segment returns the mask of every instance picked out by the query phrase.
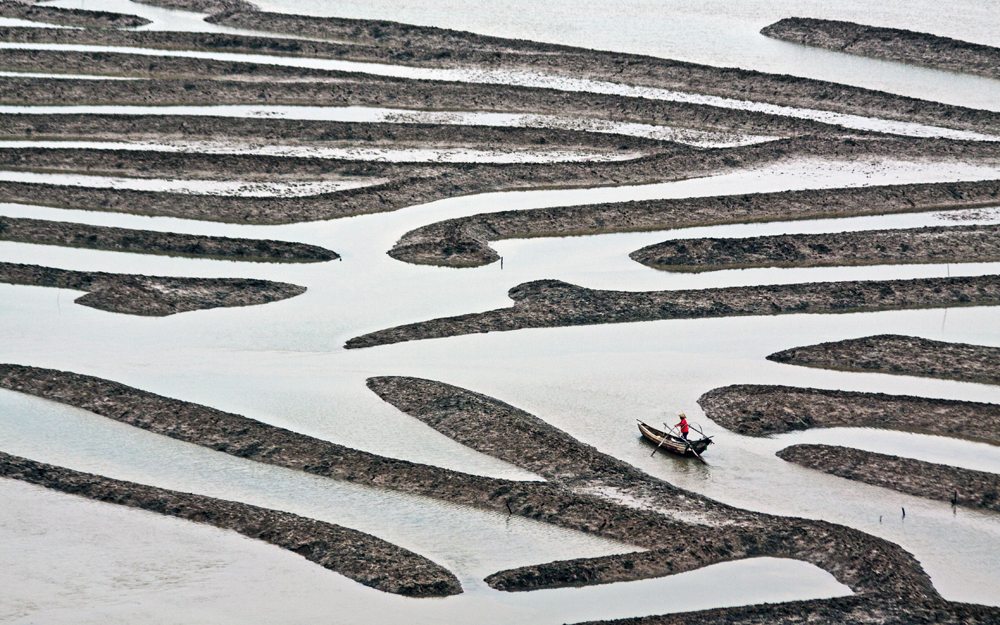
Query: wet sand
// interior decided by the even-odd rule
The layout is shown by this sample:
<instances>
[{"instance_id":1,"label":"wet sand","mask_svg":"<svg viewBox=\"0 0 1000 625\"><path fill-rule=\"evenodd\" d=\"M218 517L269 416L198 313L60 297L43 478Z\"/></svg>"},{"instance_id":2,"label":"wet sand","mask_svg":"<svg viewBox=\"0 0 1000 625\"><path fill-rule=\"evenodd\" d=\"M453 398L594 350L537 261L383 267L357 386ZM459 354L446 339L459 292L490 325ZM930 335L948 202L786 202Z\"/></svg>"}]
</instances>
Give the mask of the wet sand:
<instances>
[{"instance_id":1,"label":"wet sand","mask_svg":"<svg viewBox=\"0 0 1000 625\"><path fill-rule=\"evenodd\" d=\"M530 328L559 327L661 320L757 315L838 313L964 306L991 306L1000 304L1000 275L976 277L873 281L853 281L647 292L611 291L588 289L556 280L539 280L515 286L507 294L515 303L511 307L414 323L381 330L350 339L345 346L348 350L409 341Z\"/></svg>"},{"instance_id":2,"label":"wet sand","mask_svg":"<svg viewBox=\"0 0 1000 625\"><path fill-rule=\"evenodd\" d=\"M52 287L88 292L73 301L78 304L105 311L144 316L165 316L185 312L222 307L258 305L294 297L305 292L305 287L291 284L264 280L233 278L185 278L75 271L30 265L0 262L0 282L23 285Z\"/></svg>"},{"instance_id":3,"label":"wet sand","mask_svg":"<svg viewBox=\"0 0 1000 625\"><path fill-rule=\"evenodd\" d=\"M671 240L645 247L631 253L630 258L644 265L667 271L708 271L756 267L791 267L993 262L1000 261L1000 226L969 226L965 227L933 227L807 235L803 234L744 238L712 238Z\"/></svg>"},{"instance_id":4,"label":"wet sand","mask_svg":"<svg viewBox=\"0 0 1000 625\"><path fill-rule=\"evenodd\" d=\"M0 217L0 240L46 245L148 254L260 262L321 262L340 258L335 252L311 245L270 240L244 239L140 230L22 218Z\"/></svg>"},{"instance_id":5,"label":"wet sand","mask_svg":"<svg viewBox=\"0 0 1000 625\"><path fill-rule=\"evenodd\" d=\"M1000 384L1000 348L986 346L934 341L918 337L894 335L880 335L789 349L769 355L768 360L781 363L848 371L871 372L918 376L988 384Z\"/></svg>"},{"instance_id":6,"label":"wet sand","mask_svg":"<svg viewBox=\"0 0 1000 625\"><path fill-rule=\"evenodd\" d=\"M19 480L88 499L136 508L221 528L292 551L323 567L341 574L359 583L386 592L412 597L441 597L462 593L458 579L447 570L419 555L365 533L336 525L276 510L112 479L37 462L0 452L0 477Z\"/></svg>"},{"instance_id":7,"label":"wet sand","mask_svg":"<svg viewBox=\"0 0 1000 625\"><path fill-rule=\"evenodd\" d=\"M743 435L759 437L814 428L845 427L870 427L958 437L1000 445L1000 405L972 402L893 395L765 385L733 385L711 390L697 400L707 417L726 428Z\"/></svg>"},{"instance_id":8,"label":"wet sand","mask_svg":"<svg viewBox=\"0 0 1000 625\"><path fill-rule=\"evenodd\" d=\"M995 79L1000 78L1000 48L971 43L955 39L901 29L869 26L850 22L796 17L783 19L762 29L761 34L785 41L879 59L923 66L941 70L973 74Z\"/></svg>"},{"instance_id":9,"label":"wet sand","mask_svg":"<svg viewBox=\"0 0 1000 625\"><path fill-rule=\"evenodd\" d=\"M995 474L836 446L818 445L794 445L777 452L778 458L841 477L925 498L948 502L970 508L1000 512L1000 476Z\"/></svg>"}]
</instances>

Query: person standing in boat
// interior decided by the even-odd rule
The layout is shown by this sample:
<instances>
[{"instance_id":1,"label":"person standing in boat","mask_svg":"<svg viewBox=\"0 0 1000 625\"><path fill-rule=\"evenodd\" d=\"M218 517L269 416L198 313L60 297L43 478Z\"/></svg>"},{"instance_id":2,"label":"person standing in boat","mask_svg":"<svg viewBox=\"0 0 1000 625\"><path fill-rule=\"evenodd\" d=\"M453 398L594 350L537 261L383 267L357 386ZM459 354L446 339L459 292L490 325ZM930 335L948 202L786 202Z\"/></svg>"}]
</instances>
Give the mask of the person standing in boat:
<instances>
[{"instance_id":1,"label":"person standing in boat","mask_svg":"<svg viewBox=\"0 0 1000 625\"><path fill-rule=\"evenodd\" d=\"M680 422L674 426L679 427L681 436L684 440L688 439L689 428L688 424L686 420L686 415L682 413L680 415Z\"/></svg>"}]
</instances>

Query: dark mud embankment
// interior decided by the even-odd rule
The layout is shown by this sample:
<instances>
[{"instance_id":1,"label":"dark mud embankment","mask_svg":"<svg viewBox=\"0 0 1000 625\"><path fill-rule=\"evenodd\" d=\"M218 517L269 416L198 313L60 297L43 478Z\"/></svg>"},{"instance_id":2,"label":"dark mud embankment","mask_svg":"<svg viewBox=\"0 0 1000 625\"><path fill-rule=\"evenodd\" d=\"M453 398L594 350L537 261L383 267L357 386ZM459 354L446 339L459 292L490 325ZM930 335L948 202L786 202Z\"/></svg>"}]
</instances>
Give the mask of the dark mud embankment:
<instances>
[{"instance_id":1,"label":"dark mud embankment","mask_svg":"<svg viewBox=\"0 0 1000 625\"><path fill-rule=\"evenodd\" d=\"M242 261L269 262L321 262L340 258L335 252L314 245L271 240L234 238L150 231L22 218L0 217L0 240L37 244L112 251Z\"/></svg>"},{"instance_id":2,"label":"dark mud embankment","mask_svg":"<svg viewBox=\"0 0 1000 625\"><path fill-rule=\"evenodd\" d=\"M499 260L499 255L489 247L489 242L503 239L548 236L563 236L680 228L735 223L826 218L979 207L1000 203L1000 181L875 186L871 187L792 191L697 198L627 202L489 213L437 222L411 231L402 236L389 253L394 258L407 262L462 267L483 265Z\"/></svg>"},{"instance_id":3,"label":"dark mud embankment","mask_svg":"<svg viewBox=\"0 0 1000 625\"><path fill-rule=\"evenodd\" d=\"M304 171L323 179L349 178L370 181L366 186L301 197L243 197L127 190L38 183L0 182L0 201L74 209L109 211L237 223L274 224L329 219L394 210L439 199L501 190L606 186L660 182L734 171L743 168L805 157L858 158L886 155L891 148L915 150L929 146L903 140L839 141L805 138L735 148L699 150L671 143L658 154L624 161L598 162L485 164L371 163L324 159L245 155L180 154L119 150L89 150L22 148L0 151L0 161L7 167L33 171L105 173L118 176L136 172L142 177L161 171L163 177L219 178L223 171L262 180L263 176L304 178ZM964 197L990 191L958 182L950 188ZM963 147L944 141L942 158L952 150L965 154ZM995 156L982 155L985 162L995 162Z\"/></svg>"},{"instance_id":4,"label":"dark mud embankment","mask_svg":"<svg viewBox=\"0 0 1000 625\"><path fill-rule=\"evenodd\" d=\"M83 291L88 292L73 301L78 304L105 311L144 316L166 316L179 313L213 308L258 305L294 297L305 292L307 288L297 285L266 280L231 278L198 278L164 277L65 270L39 266L0 262L0 282L19 285L40 286Z\"/></svg>"},{"instance_id":5,"label":"dark mud embankment","mask_svg":"<svg viewBox=\"0 0 1000 625\"><path fill-rule=\"evenodd\" d=\"M708 418L728 429L744 435L760 437L815 428L852 427L887 429L965 438L1000 445L1000 405L973 402L870 393L765 385L733 385L710 390L697 400Z\"/></svg>"},{"instance_id":6,"label":"dark mud embankment","mask_svg":"<svg viewBox=\"0 0 1000 625\"><path fill-rule=\"evenodd\" d=\"M811 445L794 445L777 452L777 456L784 460L844 478L894 490L919 497L948 502L970 508L1000 512L1000 476L995 474L836 446Z\"/></svg>"},{"instance_id":7,"label":"dark mud embankment","mask_svg":"<svg viewBox=\"0 0 1000 625\"><path fill-rule=\"evenodd\" d=\"M364 585L386 592L412 597L441 597L462 593L461 585L452 573L424 557L365 533L328 523L288 513L245 504L112 479L37 462L0 452L0 477L19 480L54 490L106 503L126 506L221 528L295 552L308 560Z\"/></svg>"},{"instance_id":8,"label":"dark mud embankment","mask_svg":"<svg viewBox=\"0 0 1000 625\"><path fill-rule=\"evenodd\" d=\"M895 335L880 335L794 348L769 355L768 360L781 363L837 370L907 375L1000 385L1000 348L968 344L934 341L918 337Z\"/></svg>"},{"instance_id":9,"label":"dark mud embankment","mask_svg":"<svg viewBox=\"0 0 1000 625\"><path fill-rule=\"evenodd\" d=\"M731 68L722 68L646 56L484 36L465 32L376 20L306 17L256 11L217 14L208 19L214 23L271 32L279 32L349 43L344 58L430 67L451 67L475 66L493 69L549 73L713 95L740 100L749 99L787 106L823 109L865 116L876 116L978 130L995 126L998 115L982 115L983 111L951 106L828 82ZM334 53L333 49L312 48L307 52L303 44L303 55L325 56Z\"/></svg>"},{"instance_id":10,"label":"dark mud embankment","mask_svg":"<svg viewBox=\"0 0 1000 625\"><path fill-rule=\"evenodd\" d=\"M368 386L386 401L461 444L545 477L550 483L580 493L594 493L614 501L630 501L629 508L656 513L661 534L655 551L548 563L499 572L487 578L488 584L501 590L518 591L639 579L690 571L694 566L767 554L804 560L828 571L855 591L899 597L913 592L910 560L898 547L885 554L864 554L865 545L880 550L875 544L882 541L858 531L823 522L760 514L728 506L673 486L577 440L532 415L493 398L439 382L408 377L378 377L368 379ZM897 564L882 563L875 566L901 567L892 573L886 569L864 571L852 567L871 556L887 556Z\"/></svg>"},{"instance_id":11,"label":"dark mud embankment","mask_svg":"<svg viewBox=\"0 0 1000 625\"><path fill-rule=\"evenodd\" d=\"M789 116L781 116L702 105L586 92L572 92L528 87L405 79L352 74L329 80L262 80L255 82L238 77L215 79L197 76L180 79L113 80L105 81L91 79L6 76L0 87L0 103L15 106L59 105L68 102L80 105L195 106L230 105L376 107L438 111L480 111L555 115L567 117L591 117L601 120L650 124L698 130L767 136L835 135L855 133L838 126ZM997 114L996 131L1000 135L1000 114Z\"/></svg>"},{"instance_id":12,"label":"dark mud embankment","mask_svg":"<svg viewBox=\"0 0 1000 625\"><path fill-rule=\"evenodd\" d=\"M820 625L910 625L918 623L935 623L941 625L994 625L1000 621L1000 607L917 599L902 604L888 599L861 597L842 597L829 599L745 606L605 621L593 621L576 625L795 625L813 623Z\"/></svg>"},{"instance_id":13,"label":"dark mud embankment","mask_svg":"<svg viewBox=\"0 0 1000 625\"><path fill-rule=\"evenodd\" d=\"M445 68L462 68L554 74L719 96L742 101L752 100L793 107L819 109L864 116L874 116L972 131L1000 133L1000 114L916 99L822 81L736 69L713 67L655 58L514 40L493 39L484 49L469 40L483 40L482 36L447 30L452 43L425 47L420 38L434 38L442 30L376 21L330 19L336 32L329 42L228 34L149 31L116 31L0 28L1 41L103 45L311 57ZM317 18L250 12L213 16L212 20L226 25L261 30L278 30L291 18L290 33L299 37L304 23L314 22ZM286 101L299 91L261 84L242 91L244 99L262 94L263 102L274 104L279 96ZM510 88L479 84L479 107L486 107L492 91L507 92ZM68 81L61 88L77 90L78 95L112 92ZM211 81L227 101L240 91L219 81ZM188 104L206 88L196 80L183 81L190 89ZM350 41L370 34L375 29L381 33L378 43ZM42 89L31 89L19 82L19 89L34 96L43 95ZM15 96L18 88L3 89L4 99ZM436 90L446 94L449 83L439 83ZM119 87L111 90L122 98L128 93ZM539 96L521 103L540 101ZM322 95L313 88L314 97Z\"/></svg>"},{"instance_id":14,"label":"dark mud embankment","mask_svg":"<svg viewBox=\"0 0 1000 625\"><path fill-rule=\"evenodd\" d=\"M537 440L565 443L563 450L545 449L531 434L542 429L538 419L489 398L430 381L414 381L439 390L434 394L418 388L414 402L435 401L442 409L460 410L469 404L489 406L499 418L518 417L516 428L528 428L517 440L524 443L521 466L541 468L554 478L548 482L516 482L476 476L365 453L204 406L167 398L99 378L17 365L0 365L0 387L69 404L133 426L243 458L370 486L382 487L529 518L655 550L606 558L584 559L500 573L490 578L495 587L513 590L612 582L661 576L700 568L714 563L761 555L798 558L816 564L859 593L897 598L938 597L929 579L914 558L894 544L851 529L819 521L774 517L736 509L656 480L553 429ZM646 510L615 502L615 492L642 497ZM384 399L397 400L388 384L378 389ZM674 536L686 535L686 549L677 549ZM396 379L395 389L407 387L406 379ZM498 437L515 431L507 427ZM575 461L561 460L560 453Z\"/></svg>"},{"instance_id":15,"label":"dark mud embankment","mask_svg":"<svg viewBox=\"0 0 1000 625\"><path fill-rule=\"evenodd\" d=\"M0 137L13 140L151 141L177 143L211 141L234 143L264 142L284 146L335 147L408 147L447 148L466 147L484 149L580 150L646 154L677 151L679 147L672 142L612 133L560 129L447 124L378 122L346 122L248 117L215 117L208 115L144 115L62 114L45 115L17 114L0 117ZM407 119L406 113L400 113L400 121ZM1000 154L999 147L992 154ZM978 152L973 143L972 152Z\"/></svg>"},{"instance_id":16,"label":"dark mud embankment","mask_svg":"<svg viewBox=\"0 0 1000 625\"><path fill-rule=\"evenodd\" d=\"M708 271L756 267L791 267L992 262L1000 261L1000 225L974 226L960 227L932 227L818 234L802 234L741 238L708 238L671 240L641 248L629 255L634 261L658 269L672 271Z\"/></svg>"},{"instance_id":17,"label":"dark mud embankment","mask_svg":"<svg viewBox=\"0 0 1000 625\"><path fill-rule=\"evenodd\" d=\"M44 6L13 0L1 0L0 5L0 17L40 22L40 26L48 24L84 28L133 28L149 24L149 20L138 16L111 12Z\"/></svg>"},{"instance_id":18,"label":"dark mud embankment","mask_svg":"<svg viewBox=\"0 0 1000 625\"><path fill-rule=\"evenodd\" d=\"M783 19L762 29L760 34L784 41L878 59L923 66L946 71L974 74L1000 80L1000 48L977 44L930 34L900 29L869 26L850 22L797 17Z\"/></svg>"},{"instance_id":19,"label":"dark mud embankment","mask_svg":"<svg viewBox=\"0 0 1000 625\"><path fill-rule=\"evenodd\" d=\"M558 327L660 320L759 315L837 313L963 306L992 306L1000 304L1000 276L813 283L649 292L633 292L592 290L555 280L532 281L512 288L507 294L515 303L511 307L408 324L370 333L347 341L346 348L362 348L408 341L529 328Z\"/></svg>"}]
</instances>

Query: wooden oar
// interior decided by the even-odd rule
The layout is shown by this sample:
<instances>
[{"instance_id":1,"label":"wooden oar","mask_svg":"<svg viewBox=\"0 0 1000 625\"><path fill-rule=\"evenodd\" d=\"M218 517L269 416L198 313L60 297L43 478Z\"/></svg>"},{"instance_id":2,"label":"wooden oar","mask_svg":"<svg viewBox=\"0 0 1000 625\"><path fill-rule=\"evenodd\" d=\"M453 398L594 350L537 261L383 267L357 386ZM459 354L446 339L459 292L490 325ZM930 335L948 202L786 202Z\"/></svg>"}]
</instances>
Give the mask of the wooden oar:
<instances>
[{"instance_id":1,"label":"wooden oar","mask_svg":"<svg viewBox=\"0 0 1000 625\"><path fill-rule=\"evenodd\" d=\"M708 465L707 461L704 460L698 453L687 439L688 438L680 437L685 442L686 448L690 450L694 456L698 459L704 464ZM666 427L666 424L663 425Z\"/></svg>"},{"instance_id":2,"label":"wooden oar","mask_svg":"<svg viewBox=\"0 0 1000 625\"><path fill-rule=\"evenodd\" d=\"M650 457L653 457L663 443L666 439L664 436L662 439L661 437L660 443L655 447L653 452L652 452ZM642 423L641 420L640 423Z\"/></svg>"}]
</instances>

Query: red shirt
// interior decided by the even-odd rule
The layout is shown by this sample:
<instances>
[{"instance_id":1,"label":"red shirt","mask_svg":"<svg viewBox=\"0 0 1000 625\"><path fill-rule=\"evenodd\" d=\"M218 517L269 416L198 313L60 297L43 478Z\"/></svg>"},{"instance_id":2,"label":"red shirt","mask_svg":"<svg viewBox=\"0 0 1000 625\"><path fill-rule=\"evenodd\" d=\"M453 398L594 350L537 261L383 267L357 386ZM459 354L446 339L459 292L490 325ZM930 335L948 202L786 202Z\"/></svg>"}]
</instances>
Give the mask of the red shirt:
<instances>
[{"instance_id":1,"label":"red shirt","mask_svg":"<svg viewBox=\"0 0 1000 625\"><path fill-rule=\"evenodd\" d=\"M688 433L689 431L688 422L687 424L686 420L682 420L678 425L680 426L680 431L683 433Z\"/></svg>"}]
</instances>

